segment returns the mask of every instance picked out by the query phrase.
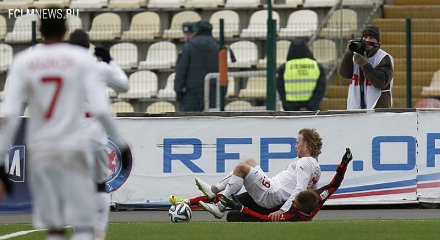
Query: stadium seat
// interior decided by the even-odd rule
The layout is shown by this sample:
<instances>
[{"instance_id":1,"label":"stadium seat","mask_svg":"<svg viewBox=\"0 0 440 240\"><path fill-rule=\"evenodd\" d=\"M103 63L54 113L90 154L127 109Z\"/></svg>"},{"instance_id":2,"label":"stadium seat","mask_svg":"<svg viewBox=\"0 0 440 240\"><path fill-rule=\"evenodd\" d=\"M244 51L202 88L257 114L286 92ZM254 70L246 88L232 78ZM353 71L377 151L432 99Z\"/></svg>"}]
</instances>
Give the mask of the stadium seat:
<instances>
[{"instance_id":1,"label":"stadium seat","mask_svg":"<svg viewBox=\"0 0 440 240\"><path fill-rule=\"evenodd\" d=\"M122 99L141 99L155 97L157 96L158 88L158 80L157 75L153 72L146 70L142 70L144 71L139 71L134 73L130 75L129 79L130 89L125 93L121 93L117 96Z\"/></svg>"},{"instance_id":2,"label":"stadium seat","mask_svg":"<svg viewBox=\"0 0 440 240\"><path fill-rule=\"evenodd\" d=\"M147 113L157 113L170 112L174 112L176 111L175 107L172 103L164 101L158 101L160 102L155 102L148 106L146 110Z\"/></svg>"},{"instance_id":3,"label":"stadium seat","mask_svg":"<svg viewBox=\"0 0 440 240\"><path fill-rule=\"evenodd\" d=\"M174 43L166 41L163 41L154 43L150 46L147 53L146 60L139 63L139 69L168 69L176 65L177 53L176 46Z\"/></svg>"},{"instance_id":4,"label":"stadium seat","mask_svg":"<svg viewBox=\"0 0 440 240\"><path fill-rule=\"evenodd\" d=\"M357 35L357 14L354 10L348 9L342 9L338 10L335 10L330 17L328 21L327 27L323 28L321 32L321 36L327 38L338 38L338 39L342 37L352 39L353 35Z\"/></svg>"},{"instance_id":5,"label":"stadium seat","mask_svg":"<svg viewBox=\"0 0 440 240\"><path fill-rule=\"evenodd\" d=\"M98 15L93 19L90 31L88 32L90 40L113 40L121 36L121 19L118 14L112 13L103 13Z\"/></svg>"},{"instance_id":6,"label":"stadium seat","mask_svg":"<svg viewBox=\"0 0 440 240\"><path fill-rule=\"evenodd\" d=\"M256 66L258 62L258 51L257 46L254 42L243 40L242 41L238 41L231 44L230 47L234 54L236 59L236 62L232 62L230 56L228 59L228 66L231 68L251 68L252 66Z\"/></svg>"},{"instance_id":7,"label":"stadium seat","mask_svg":"<svg viewBox=\"0 0 440 240\"><path fill-rule=\"evenodd\" d=\"M209 0L211 1L203 0L186 0L185 4L184 2L184 7L187 8L216 8L219 6L224 6L225 2L225 0Z\"/></svg>"},{"instance_id":8,"label":"stadium seat","mask_svg":"<svg viewBox=\"0 0 440 240\"><path fill-rule=\"evenodd\" d=\"M378 4L382 4L383 2L383 0L342 0L343 7L344 6L356 6L371 7Z\"/></svg>"},{"instance_id":9,"label":"stadium seat","mask_svg":"<svg viewBox=\"0 0 440 240\"><path fill-rule=\"evenodd\" d=\"M237 100L238 101L233 101L225 105L225 111L250 111L250 110L252 107L251 103L247 101Z\"/></svg>"},{"instance_id":10,"label":"stadium seat","mask_svg":"<svg viewBox=\"0 0 440 240\"><path fill-rule=\"evenodd\" d=\"M268 11L266 10L262 10L255 12L251 15L248 28L242 30L240 37L267 37L267 27ZM280 18L278 13L274 11L272 11L272 18L276 20L276 32L278 32L280 28Z\"/></svg>"},{"instance_id":11,"label":"stadium seat","mask_svg":"<svg viewBox=\"0 0 440 240\"><path fill-rule=\"evenodd\" d=\"M68 32L65 34L64 39L64 40L68 40L70 36L71 33L77 29L82 29L82 21L80 17L76 16L69 16L67 19Z\"/></svg>"},{"instance_id":12,"label":"stadium seat","mask_svg":"<svg viewBox=\"0 0 440 240\"><path fill-rule=\"evenodd\" d=\"M117 8L124 9L138 9L142 7L146 7L146 1L144 0L110 0L108 4L108 8L111 9Z\"/></svg>"},{"instance_id":13,"label":"stadium seat","mask_svg":"<svg viewBox=\"0 0 440 240\"><path fill-rule=\"evenodd\" d=\"M130 28L128 31L123 31L121 39L126 40L136 40L153 39L157 36L160 36L160 18L158 14L154 12L142 12L137 14L132 18Z\"/></svg>"},{"instance_id":14,"label":"stadium seat","mask_svg":"<svg viewBox=\"0 0 440 240\"><path fill-rule=\"evenodd\" d=\"M70 6L70 8L81 8L85 9L96 8L100 8L107 7L108 5L108 0L72 0Z\"/></svg>"},{"instance_id":15,"label":"stadium seat","mask_svg":"<svg viewBox=\"0 0 440 240\"><path fill-rule=\"evenodd\" d=\"M256 8L259 4L260 6L260 0L227 0L225 6L225 8Z\"/></svg>"},{"instance_id":16,"label":"stadium seat","mask_svg":"<svg viewBox=\"0 0 440 240\"><path fill-rule=\"evenodd\" d=\"M226 94L227 97L237 97L238 93L237 95L236 91L235 78L233 77L228 77L227 93Z\"/></svg>"},{"instance_id":17,"label":"stadium seat","mask_svg":"<svg viewBox=\"0 0 440 240\"><path fill-rule=\"evenodd\" d=\"M246 88L242 89L240 89L238 96L241 97L252 97L259 98L266 97L267 90L267 82L266 77L249 77L246 86Z\"/></svg>"},{"instance_id":18,"label":"stadium seat","mask_svg":"<svg viewBox=\"0 0 440 240\"><path fill-rule=\"evenodd\" d=\"M26 9L33 5L34 0L2 0L4 1L0 2L0 9Z\"/></svg>"},{"instance_id":19,"label":"stadium seat","mask_svg":"<svg viewBox=\"0 0 440 240\"><path fill-rule=\"evenodd\" d=\"M36 21L37 25L37 29L39 29L40 22L38 16L36 15L22 15L22 16L16 19L13 28L12 32L8 32L6 35L5 40L7 42L24 42L31 41L32 39L32 21ZM39 37L39 31L37 31L37 40Z\"/></svg>"},{"instance_id":20,"label":"stadium seat","mask_svg":"<svg viewBox=\"0 0 440 240\"><path fill-rule=\"evenodd\" d=\"M339 0L304 0L304 2L303 6L307 8L325 7L331 7L335 5L338 1Z\"/></svg>"},{"instance_id":21,"label":"stadium seat","mask_svg":"<svg viewBox=\"0 0 440 240\"><path fill-rule=\"evenodd\" d=\"M106 87L106 91L109 98L117 98L117 94L115 90L109 87Z\"/></svg>"},{"instance_id":22,"label":"stadium seat","mask_svg":"<svg viewBox=\"0 0 440 240\"><path fill-rule=\"evenodd\" d=\"M138 64L138 49L136 45L132 43L120 43L113 45L110 49L110 53L112 57L121 68L125 70L135 68L137 68Z\"/></svg>"},{"instance_id":23,"label":"stadium seat","mask_svg":"<svg viewBox=\"0 0 440 240\"><path fill-rule=\"evenodd\" d=\"M33 6L37 8L44 8L50 6L68 7L70 3L70 0L37 0L39 1L34 1Z\"/></svg>"},{"instance_id":24,"label":"stadium seat","mask_svg":"<svg viewBox=\"0 0 440 240\"><path fill-rule=\"evenodd\" d=\"M8 45L9 44L0 43L0 72L2 72L6 71L9 67L12 61L13 55L13 50L12 46Z\"/></svg>"},{"instance_id":25,"label":"stadium seat","mask_svg":"<svg viewBox=\"0 0 440 240\"><path fill-rule=\"evenodd\" d=\"M334 41L327 39L318 39L313 42L312 46L312 50L314 57L318 62L322 64L324 68L328 68L336 64L337 58L337 54L336 45Z\"/></svg>"},{"instance_id":26,"label":"stadium seat","mask_svg":"<svg viewBox=\"0 0 440 240\"><path fill-rule=\"evenodd\" d=\"M127 112L134 112L134 108L133 107L130 103L126 102L115 102L111 104L111 108L114 113Z\"/></svg>"},{"instance_id":27,"label":"stadium seat","mask_svg":"<svg viewBox=\"0 0 440 240\"><path fill-rule=\"evenodd\" d=\"M209 21L213 27L212 33L213 37L218 38L220 33L220 19L224 18L224 37L229 38L240 35L239 34L240 28L239 23L240 25L239 17L238 13L234 11L230 10L221 10L223 11L218 11L212 14Z\"/></svg>"},{"instance_id":28,"label":"stadium seat","mask_svg":"<svg viewBox=\"0 0 440 240\"><path fill-rule=\"evenodd\" d=\"M289 17L286 28L281 28L279 34L280 37L309 37L314 34L318 26L318 17L317 13L311 10L301 10L291 13Z\"/></svg>"},{"instance_id":29,"label":"stadium seat","mask_svg":"<svg viewBox=\"0 0 440 240\"><path fill-rule=\"evenodd\" d=\"M1 14L0 16L0 40L4 40L4 39L6 35L7 30L7 26L5 16L4 18Z\"/></svg>"},{"instance_id":30,"label":"stadium seat","mask_svg":"<svg viewBox=\"0 0 440 240\"><path fill-rule=\"evenodd\" d=\"M168 76L165 88L158 91L158 98L174 98L176 97L176 93L174 89L174 87L175 73L172 73Z\"/></svg>"},{"instance_id":31,"label":"stadium seat","mask_svg":"<svg viewBox=\"0 0 440 240\"><path fill-rule=\"evenodd\" d=\"M299 4L300 5L304 4L303 3L303 0L285 0L285 3L280 3L274 2L274 5L272 5L276 8L278 7L282 8L286 7L291 8L297 8Z\"/></svg>"},{"instance_id":32,"label":"stadium seat","mask_svg":"<svg viewBox=\"0 0 440 240\"><path fill-rule=\"evenodd\" d=\"M440 96L440 70L437 70L433 75L431 81L430 86L426 87L424 87L423 86L421 95L425 97L436 97Z\"/></svg>"},{"instance_id":33,"label":"stadium seat","mask_svg":"<svg viewBox=\"0 0 440 240\"><path fill-rule=\"evenodd\" d=\"M276 43L276 66L279 67L279 66L287 61L286 57L287 57L288 52L291 42L288 40L278 40ZM266 68L267 62L267 56L264 57L266 58L258 60L258 64L257 67L260 68Z\"/></svg>"},{"instance_id":34,"label":"stadium seat","mask_svg":"<svg viewBox=\"0 0 440 240\"><path fill-rule=\"evenodd\" d=\"M181 8L183 5L184 7L185 0L150 0L147 6L149 8Z\"/></svg>"},{"instance_id":35,"label":"stadium seat","mask_svg":"<svg viewBox=\"0 0 440 240\"><path fill-rule=\"evenodd\" d=\"M440 100L433 98L426 98L428 99L423 99L417 102L415 106L415 108L440 108Z\"/></svg>"},{"instance_id":36,"label":"stadium seat","mask_svg":"<svg viewBox=\"0 0 440 240\"><path fill-rule=\"evenodd\" d=\"M171 39L183 38L184 35L182 29L182 24L185 22L196 22L201 20L201 19L200 15L196 12L192 11L184 11L176 14L172 19L171 26L170 24L170 29L165 29L163 34L163 38L173 38Z\"/></svg>"}]
</instances>

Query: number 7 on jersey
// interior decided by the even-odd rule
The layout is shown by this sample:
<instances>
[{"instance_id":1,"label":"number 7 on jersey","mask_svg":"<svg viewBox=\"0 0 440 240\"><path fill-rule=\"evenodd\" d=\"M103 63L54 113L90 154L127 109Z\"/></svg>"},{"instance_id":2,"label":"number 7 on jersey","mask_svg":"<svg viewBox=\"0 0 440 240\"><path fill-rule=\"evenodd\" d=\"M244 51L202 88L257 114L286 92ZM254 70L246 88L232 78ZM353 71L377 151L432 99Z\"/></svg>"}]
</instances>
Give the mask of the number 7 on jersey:
<instances>
[{"instance_id":1,"label":"number 7 on jersey","mask_svg":"<svg viewBox=\"0 0 440 240\"><path fill-rule=\"evenodd\" d=\"M45 77L40 81L45 84L55 84L56 88L55 87L55 92L53 96L48 110L45 117L46 119L50 119L52 116L53 111L57 102L58 98L62 85L62 79L59 77Z\"/></svg>"}]
</instances>

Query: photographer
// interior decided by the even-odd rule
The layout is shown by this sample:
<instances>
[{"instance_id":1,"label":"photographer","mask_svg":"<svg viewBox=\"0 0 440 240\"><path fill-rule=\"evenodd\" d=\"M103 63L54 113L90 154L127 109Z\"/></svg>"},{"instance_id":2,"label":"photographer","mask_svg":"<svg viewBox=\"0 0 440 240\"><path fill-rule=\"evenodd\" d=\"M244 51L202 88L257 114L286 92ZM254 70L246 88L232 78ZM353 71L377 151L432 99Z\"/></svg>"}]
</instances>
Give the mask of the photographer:
<instances>
[{"instance_id":1,"label":"photographer","mask_svg":"<svg viewBox=\"0 0 440 240\"><path fill-rule=\"evenodd\" d=\"M390 54L380 49L380 31L378 27L373 25L367 25L363 31L361 39L349 41L342 61L337 72L343 78L352 80L349 87L347 102L347 109L361 109L390 108L392 105L392 98L391 91L393 83L394 60Z\"/></svg>"}]
</instances>

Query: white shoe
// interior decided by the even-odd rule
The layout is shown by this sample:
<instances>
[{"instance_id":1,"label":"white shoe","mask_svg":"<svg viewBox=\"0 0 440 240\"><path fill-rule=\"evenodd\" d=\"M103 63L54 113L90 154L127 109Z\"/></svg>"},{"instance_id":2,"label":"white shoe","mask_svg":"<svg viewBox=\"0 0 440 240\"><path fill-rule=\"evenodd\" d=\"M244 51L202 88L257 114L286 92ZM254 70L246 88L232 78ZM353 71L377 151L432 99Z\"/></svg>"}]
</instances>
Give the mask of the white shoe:
<instances>
[{"instance_id":1,"label":"white shoe","mask_svg":"<svg viewBox=\"0 0 440 240\"><path fill-rule=\"evenodd\" d=\"M224 216L224 212L220 211L220 210L216 204L210 203L206 203L202 201L199 201L199 205L205 210L209 212L214 215L215 218L220 219Z\"/></svg>"},{"instance_id":2,"label":"white shoe","mask_svg":"<svg viewBox=\"0 0 440 240\"><path fill-rule=\"evenodd\" d=\"M208 184L203 181L197 177L196 176L195 180L197 187L198 185L199 190L201 190L207 199L211 200L215 198L216 196L216 194L212 192L211 187L212 186Z\"/></svg>"}]
</instances>

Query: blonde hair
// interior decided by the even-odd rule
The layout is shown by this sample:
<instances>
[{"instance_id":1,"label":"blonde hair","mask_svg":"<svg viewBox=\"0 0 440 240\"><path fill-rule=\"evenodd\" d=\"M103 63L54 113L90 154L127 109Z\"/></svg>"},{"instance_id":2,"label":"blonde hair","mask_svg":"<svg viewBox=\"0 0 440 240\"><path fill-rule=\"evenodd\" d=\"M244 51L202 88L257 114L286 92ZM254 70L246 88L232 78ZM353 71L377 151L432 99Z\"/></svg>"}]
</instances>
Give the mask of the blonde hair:
<instances>
[{"instance_id":1,"label":"blonde hair","mask_svg":"<svg viewBox=\"0 0 440 240\"><path fill-rule=\"evenodd\" d=\"M321 154L321 150L323 143L319 133L314 129L306 128L304 128L299 131L299 134L302 134L305 143L306 142L307 143L307 147L311 156L315 158L320 154Z\"/></svg>"}]
</instances>

